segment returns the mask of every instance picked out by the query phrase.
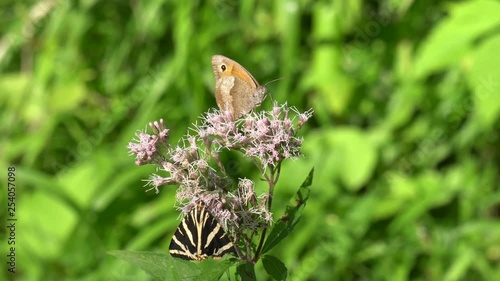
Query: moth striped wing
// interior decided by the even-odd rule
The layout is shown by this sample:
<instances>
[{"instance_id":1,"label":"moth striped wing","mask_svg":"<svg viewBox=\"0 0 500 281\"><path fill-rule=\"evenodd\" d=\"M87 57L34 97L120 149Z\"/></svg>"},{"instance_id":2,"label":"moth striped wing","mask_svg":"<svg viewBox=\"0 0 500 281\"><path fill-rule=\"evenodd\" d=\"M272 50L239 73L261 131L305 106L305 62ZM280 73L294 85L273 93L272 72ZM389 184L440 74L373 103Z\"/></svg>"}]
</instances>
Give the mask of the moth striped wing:
<instances>
[{"instance_id":1,"label":"moth striped wing","mask_svg":"<svg viewBox=\"0 0 500 281\"><path fill-rule=\"evenodd\" d=\"M197 207L192 210L182 221L173 236L170 244L169 251L172 256L188 260L194 260L201 261L210 256L217 257L221 257L227 253L235 253L234 246L222 227L217 221L206 209L201 202Z\"/></svg>"}]
</instances>

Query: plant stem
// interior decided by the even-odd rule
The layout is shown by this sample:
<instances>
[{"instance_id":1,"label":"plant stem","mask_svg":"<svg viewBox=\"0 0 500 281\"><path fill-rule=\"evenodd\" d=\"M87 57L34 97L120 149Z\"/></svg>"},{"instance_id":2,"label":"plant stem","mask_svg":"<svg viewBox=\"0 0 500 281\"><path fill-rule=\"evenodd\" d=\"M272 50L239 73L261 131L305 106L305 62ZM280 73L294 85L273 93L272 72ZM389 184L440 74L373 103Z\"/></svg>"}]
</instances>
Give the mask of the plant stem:
<instances>
[{"instance_id":1,"label":"plant stem","mask_svg":"<svg viewBox=\"0 0 500 281\"><path fill-rule=\"evenodd\" d=\"M267 230L267 228L265 228L262 233L260 239L258 247L256 251L255 256L253 260L253 263L256 263L258 260L260 253L261 250L264 242Z\"/></svg>"},{"instance_id":2,"label":"plant stem","mask_svg":"<svg viewBox=\"0 0 500 281\"><path fill-rule=\"evenodd\" d=\"M242 259L244 258L244 256L241 250L237 244L238 244L239 238L240 240L239 234L236 234L235 241L235 246L234 244L235 251L236 251L239 258Z\"/></svg>"},{"instance_id":3,"label":"plant stem","mask_svg":"<svg viewBox=\"0 0 500 281\"><path fill-rule=\"evenodd\" d=\"M268 211L271 212L272 203L274 188L279 176L281 166L281 162L280 161L276 167L271 167L270 177L269 178L266 174L265 177L269 186L268 208ZM265 240L267 231L267 226L262 232L258 246L254 256L253 263L257 262Z\"/></svg>"}]
</instances>

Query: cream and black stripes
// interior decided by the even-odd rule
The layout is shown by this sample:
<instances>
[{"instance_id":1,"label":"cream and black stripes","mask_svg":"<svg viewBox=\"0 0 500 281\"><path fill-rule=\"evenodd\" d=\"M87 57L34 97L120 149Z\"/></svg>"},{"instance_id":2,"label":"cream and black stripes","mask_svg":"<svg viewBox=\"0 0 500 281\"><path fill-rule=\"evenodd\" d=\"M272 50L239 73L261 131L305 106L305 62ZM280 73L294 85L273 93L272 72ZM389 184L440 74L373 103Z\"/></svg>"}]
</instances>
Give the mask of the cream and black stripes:
<instances>
[{"instance_id":1,"label":"cream and black stripes","mask_svg":"<svg viewBox=\"0 0 500 281\"><path fill-rule=\"evenodd\" d=\"M194 260L201 261L209 256L220 257L227 253L235 253L233 244L222 227L212 215L207 211L201 202L197 207L192 210L182 221L173 236L170 244L169 251L172 256L188 260Z\"/></svg>"}]
</instances>

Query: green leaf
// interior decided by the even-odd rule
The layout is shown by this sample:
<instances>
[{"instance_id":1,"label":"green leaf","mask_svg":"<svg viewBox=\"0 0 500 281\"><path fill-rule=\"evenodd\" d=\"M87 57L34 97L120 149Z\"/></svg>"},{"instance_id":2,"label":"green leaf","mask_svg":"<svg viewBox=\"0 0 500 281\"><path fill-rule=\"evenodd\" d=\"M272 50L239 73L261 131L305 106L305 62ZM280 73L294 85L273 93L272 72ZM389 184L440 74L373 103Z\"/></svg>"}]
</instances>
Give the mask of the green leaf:
<instances>
[{"instance_id":1,"label":"green leaf","mask_svg":"<svg viewBox=\"0 0 500 281\"><path fill-rule=\"evenodd\" d=\"M378 159L376 146L370 138L368 134L358 129L348 128L338 128L330 134L329 142L336 157L338 160L336 168L339 173L338 176L350 191L356 191L366 184L374 172L375 167Z\"/></svg>"},{"instance_id":2,"label":"green leaf","mask_svg":"<svg viewBox=\"0 0 500 281\"><path fill-rule=\"evenodd\" d=\"M308 177L304 181L299 189L286 208L284 215L276 222L272 230L267 238L262 250L262 254L266 253L274 247L290 233L293 229L300 219L303 209L309 196L310 190L308 187L312 184L314 169L313 167L309 173Z\"/></svg>"},{"instance_id":3,"label":"green leaf","mask_svg":"<svg viewBox=\"0 0 500 281\"><path fill-rule=\"evenodd\" d=\"M466 1L452 6L450 13L450 17L440 23L432 32L431 36L424 43L415 62L415 68L416 76L420 78L434 71L442 69L456 63L469 50L476 39L485 34L492 31L500 25L500 17L498 17L500 10L500 5L498 1L488 0L480 0L478 1Z\"/></svg>"},{"instance_id":4,"label":"green leaf","mask_svg":"<svg viewBox=\"0 0 500 281\"><path fill-rule=\"evenodd\" d=\"M124 260L140 268L158 280L218 280L223 273L233 264L231 261L227 260L218 261L210 259L205 260L202 262L192 262L171 257L170 254L150 252L126 251L109 251L108 253Z\"/></svg>"},{"instance_id":5,"label":"green leaf","mask_svg":"<svg viewBox=\"0 0 500 281\"><path fill-rule=\"evenodd\" d=\"M256 281L256 277L255 273L254 264L246 262L239 265L238 266L236 272L237 276L241 276L240 277L242 281ZM237 278L236 278L237 280L239 279Z\"/></svg>"},{"instance_id":6,"label":"green leaf","mask_svg":"<svg viewBox=\"0 0 500 281\"><path fill-rule=\"evenodd\" d=\"M287 276L287 269L283 262L277 258L273 256L268 255L264 255L262 261L263 265L267 273L274 278L274 280L280 281L282 280L286 280Z\"/></svg>"},{"instance_id":7,"label":"green leaf","mask_svg":"<svg viewBox=\"0 0 500 281\"><path fill-rule=\"evenodd\" d=\"M23 206L27 206L27 208L18 208L18 217L23 218L22 227L25 231L19 233L20 245L26 245L32 255L38 255L46 257L48 259L53 259L59 256L64 252L66 241L71 238L75 228L78 224L78 216L73 207L64 200L64 197L51 194L49 189L45 187L51 183L55 186L60 187L53 181L40 181L37 186L41 191L33 193L26 193L23 197ZM28 171L32 177L36 178L45 179L35 173L33 174ZM32 206L36 208L35 212L28 206ZM43 189L47 189L46 193Z\"/></svg>"},{"instance_id":8,"label":"green leaf","mask_svg":"<svg viewBox=\"0 0 500 281\"><path fill-rule=\"evenodd\" d=\"M478 122L483 128L490 128L498 119L500 112L500 99L498 99L498 94L500 91L500 68L498 67L500 64L500 58L497 54L500 47L500 36L496 35L491 37L483 42L474 52L471 57L474 61L474 64L472 65L469 77L469 84L473 92L472 98L475 110L474 115Z\"/></svg>"},{"instance_id":9,"label":"green leaf","mask_svg":"<svg viewBox=\"0 0 500 281\"><path fill-rule=\"evenodd\" d=\"M236 264L229 259L219 260L207 259L200 263L198 262L189 262L190 263L194 263L198 265L201 270L201 274L196 277L195 280L219 280L222 275L232 266ZM188 262L188 261L179 260L182 262ZM177 258L173 260L178 260Z\"/></svg>"}]
</instances>

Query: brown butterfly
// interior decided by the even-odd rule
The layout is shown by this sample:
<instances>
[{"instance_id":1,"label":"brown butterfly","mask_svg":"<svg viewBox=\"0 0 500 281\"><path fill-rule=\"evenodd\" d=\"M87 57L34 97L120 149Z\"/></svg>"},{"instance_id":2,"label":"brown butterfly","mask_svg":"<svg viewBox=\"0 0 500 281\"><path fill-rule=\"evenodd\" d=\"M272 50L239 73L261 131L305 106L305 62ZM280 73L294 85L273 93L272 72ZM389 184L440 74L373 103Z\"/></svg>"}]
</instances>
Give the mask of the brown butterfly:
<instances>
[{"instance_id":1,"label":"brown butterfly","mask_svg":"<svg viewBox=\"0 0 500 281\"><path fill-rule=\"evenodd\" d=\"M233 119L237 119L243 115L249 113L251 110L260 105L265 96L267 90L265 86L261 86L256 80L245 68L235 61L219 54L212 57L212 64L216 82L215 91L216 102L222 111L230 111L233 115Z\"/></svg>"}]
</instances>

